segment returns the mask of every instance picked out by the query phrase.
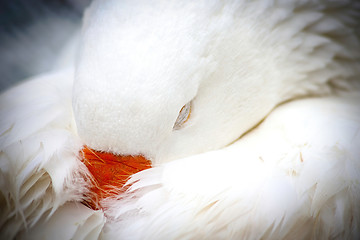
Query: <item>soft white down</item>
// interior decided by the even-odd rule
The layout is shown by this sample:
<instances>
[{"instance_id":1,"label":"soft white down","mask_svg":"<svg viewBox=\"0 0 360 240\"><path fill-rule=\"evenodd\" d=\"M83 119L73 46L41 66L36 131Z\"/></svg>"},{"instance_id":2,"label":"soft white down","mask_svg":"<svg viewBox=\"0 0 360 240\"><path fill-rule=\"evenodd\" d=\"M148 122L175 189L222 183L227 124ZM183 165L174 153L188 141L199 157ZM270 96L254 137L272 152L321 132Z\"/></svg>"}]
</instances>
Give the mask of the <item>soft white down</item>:
<instances>
[{"instance_id":1,"label":"soft white down","mask_svg":"<svg viewBox=\"0 0 360 240\"><path fill-rule=\"evenodd\" d=\"M73 65L36 76L0 95L0 237L29 239L360 239L360 37L357 31L360 26L360 5L355 1L306 0L276 1L254 0L142 1L95 0L85 14L80 42ZM89 190L88 171L79 159L79 151L85 145L97 150L124 155L143 155L152 161L154 167L132 176L130 189L123 195L103 200L104 210L92 211L80 203ZM179 113L191 116L186 122L178 124ZM184 106L190 107L188 111L180 111Z\"/></svg>"}]
</instances>

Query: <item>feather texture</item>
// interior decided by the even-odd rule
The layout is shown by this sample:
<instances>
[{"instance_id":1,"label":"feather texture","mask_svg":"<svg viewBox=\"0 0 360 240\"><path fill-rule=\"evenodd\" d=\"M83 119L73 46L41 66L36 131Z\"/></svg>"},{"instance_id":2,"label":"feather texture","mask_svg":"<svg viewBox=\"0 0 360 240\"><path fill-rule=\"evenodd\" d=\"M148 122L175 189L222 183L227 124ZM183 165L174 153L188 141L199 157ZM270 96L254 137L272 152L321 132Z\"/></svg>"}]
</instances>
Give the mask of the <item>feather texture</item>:
<instances>
[{"instance_id":1,"label":"feather texture","mask_svg":"<svg viewBox=\"0 0 360 240\"><path fill-rule=\"evenodd\" d=\"M121 239L283 239L358 239L360 222L360 185L360 151L358 147L360 143L360 98L352 96L302 100L285 104L277 109L258 127L249 133L236 143L221 150L206 153L175 161L157 168L147 170L133 176L128 198L108 200L108 215L111 220L107 225L109 239L117 236Z\"/></svg>"},{"instance_id":2,"label":"feather texture","mask_svg":"<svg viewBox=\"0 0 360 240\"><path fill-rule=\"evenodd\" d=\"M2 238L12 239L16 233L23 229L33 227L41 217L52 215L58 207L68 201L82 199L83 194L87 192L87 182L83 176L88 174L86 169L77 159L77 148L81 148L81 141L77 138L71 108L71 98L72 70L64 72L44 75L29 81L12 89L1 96L1 135L0 139L1 145L0 199L1 203L0 233ZM28 94L31 88L32 93Z\"/></svg>"},{"instance_id":3,"label":"feather texture","mask_svg":"<svg viewBox=\"0 0 360 240\"><path fill-rule=\"evenodd\" d=\"M301 0L247 1L138 1L95 0L86 13L76 69L60 70L34 77L0 95L0 238L49 239L59 236L65 239L360 239L360 50L359 29L360 5L354 1ZM81 161L81 150L84 146L121 155L143 155L152 161L154 167L132 175L126 186L126 192L107 195L100 203L102 210L92 210L81 204L90 197L95 173ZM180 110L185 104L191 104L191 115L181 127L173 129Z\"/></svg>"}]
</instances>

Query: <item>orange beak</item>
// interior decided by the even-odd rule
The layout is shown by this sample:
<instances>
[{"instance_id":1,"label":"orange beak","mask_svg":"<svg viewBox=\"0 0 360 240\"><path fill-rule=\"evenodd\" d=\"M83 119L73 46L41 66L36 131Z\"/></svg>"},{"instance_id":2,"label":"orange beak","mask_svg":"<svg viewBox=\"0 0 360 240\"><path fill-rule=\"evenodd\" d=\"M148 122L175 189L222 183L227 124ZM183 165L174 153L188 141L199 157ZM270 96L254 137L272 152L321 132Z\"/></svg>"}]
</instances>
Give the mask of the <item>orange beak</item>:
<instances>
[{"instance_id":1,"label":"orange beak","mask_svg":"<svg viewBox=\"0 0 360 240\"><path fill-rule=\"evenodd\" d=\"M80 151L81 160L87 167L93 178L91 181L93 183L88 197L84 204L95 210L102 208L100 204L101 200L109 197L118 195L127 190L124 185L131 175L146 169L151 168L151 162L141 155L137 156L123 156L115 155L111 153L96 151L86 146Z\"/></svg>"}]
</instances>

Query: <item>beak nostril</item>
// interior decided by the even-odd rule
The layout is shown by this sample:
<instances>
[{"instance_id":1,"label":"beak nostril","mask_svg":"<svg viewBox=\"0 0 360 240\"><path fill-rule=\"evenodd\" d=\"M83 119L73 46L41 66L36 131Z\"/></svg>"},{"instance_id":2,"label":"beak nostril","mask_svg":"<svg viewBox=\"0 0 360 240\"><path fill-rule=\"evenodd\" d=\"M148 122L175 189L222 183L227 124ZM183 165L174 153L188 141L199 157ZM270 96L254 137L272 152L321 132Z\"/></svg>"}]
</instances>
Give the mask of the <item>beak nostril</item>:
<instances>
[{"instance_id":1,"label":"beak nostril","mask_svg":"<svg viewBox=\"0 0 360 240\"><path fill-rule=\"evenodd\" d=\"M113 196L119 195L126 190L125 184L131 175L146 169L151 168L151 162L141 155L135 156L123 156L94 150L86 146L84 146L80 153L80 158L87 168L92 176L91 180L92 184L89 195L84 203L86 205L93 209L101 209L101 200Z\"/></svg>"}]
</instances>

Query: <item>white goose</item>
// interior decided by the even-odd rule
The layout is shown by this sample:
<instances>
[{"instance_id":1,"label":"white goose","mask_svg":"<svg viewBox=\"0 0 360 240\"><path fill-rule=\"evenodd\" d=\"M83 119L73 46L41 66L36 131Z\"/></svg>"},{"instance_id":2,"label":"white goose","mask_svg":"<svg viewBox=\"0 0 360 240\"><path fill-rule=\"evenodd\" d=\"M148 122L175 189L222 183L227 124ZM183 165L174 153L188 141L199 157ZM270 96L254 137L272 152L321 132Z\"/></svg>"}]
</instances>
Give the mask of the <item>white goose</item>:
<instances>
[{"instance_id":1,"label":"white goose","mask_svg":"<svg viewBox=\"0 0 360 240\"><path fill-rule=\"evenodd\" d=\"M308 0L294 1L229 1L139 1L95 0L86 13L76 65L75 78L73 69L58 70L36 77L3 93L0 99L0 229L1 239L122 239L360 239L360 41L355 29L359 28L360 8L357 2ZM105 156L106 152L132 160L142 167L137 156L141 155L151 161L153 167L131 176L124 190L117 191L122 185L102 179L111 163L106 162L97 169L89 154ZM116 191L102 192L93 186L94 182L105 189L109 183ZM85 206L84 200L93 207Z\"/></svg>"}]
</instances>

